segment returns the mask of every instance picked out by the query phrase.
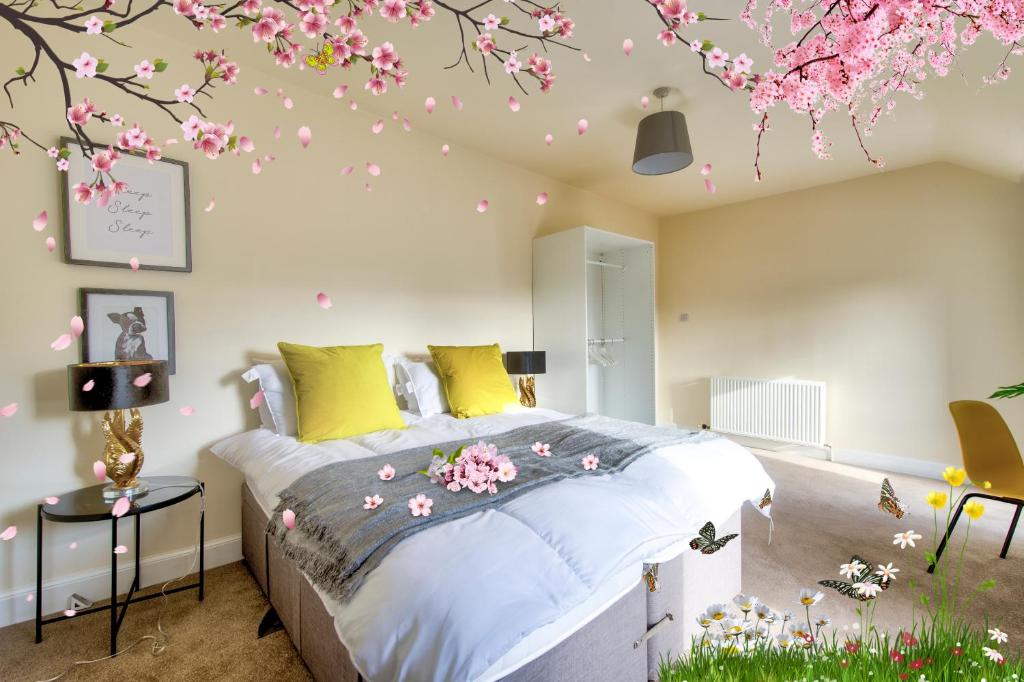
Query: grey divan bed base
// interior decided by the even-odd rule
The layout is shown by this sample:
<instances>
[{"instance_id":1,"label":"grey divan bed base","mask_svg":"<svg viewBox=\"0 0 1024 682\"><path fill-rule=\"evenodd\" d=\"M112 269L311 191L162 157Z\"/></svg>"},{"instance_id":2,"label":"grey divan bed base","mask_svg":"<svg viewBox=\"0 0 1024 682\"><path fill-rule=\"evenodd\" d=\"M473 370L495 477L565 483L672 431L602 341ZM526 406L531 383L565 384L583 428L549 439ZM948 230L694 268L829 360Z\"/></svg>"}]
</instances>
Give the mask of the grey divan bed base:
<instances>
[{"instance_id":1,"label":"grey divan bed base","mask_svg":"<svg viewBox=\"0 0 1024 682\"><path fill-rule=\"evenodd\" d=\"M637 575L637 583L629 592L578 631L542 655L508 675L500 682L640 682L657 679L659 660L683 652L696 629L695 618L709 603L727 601L740 590L740 537L711 557L688 551L670 561L657 566L657 589L652 593L642 575ZM282 552L273 539L266 534L268 519L246 483L242 486L242 553L252 574L277 613L292 642L317 682L365 682L352 663L349 653L336 634L333 618L308 580ZM740 516L739 509L718 532L739 532Z\"/></svg>"}]
</instances>

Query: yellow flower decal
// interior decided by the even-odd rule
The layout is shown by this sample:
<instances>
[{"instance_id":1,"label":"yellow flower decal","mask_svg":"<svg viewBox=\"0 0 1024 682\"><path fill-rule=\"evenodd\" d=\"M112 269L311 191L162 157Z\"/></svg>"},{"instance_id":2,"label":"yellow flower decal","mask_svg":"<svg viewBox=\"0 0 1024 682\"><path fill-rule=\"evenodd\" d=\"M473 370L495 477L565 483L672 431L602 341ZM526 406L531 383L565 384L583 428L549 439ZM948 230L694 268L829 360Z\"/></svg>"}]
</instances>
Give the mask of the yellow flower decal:
<instances>
[{"instance_id":1,"label":"yellow flower decal","mask_svg":"<svg viewBox=\"0 0 1024 682\"><path fill-rule=\"evenodd\" d=\"M985 489L990 489L993 487L992 486L991 482L986 480L982 483L982 487Z\"/></svg>"},{"instance_id":2,"label":"yellow flower decal","mask_svg":"<svg viewBox=\"0 0 1024 682\"><path fill-rule=\"evenodd\" d=\"M947 500L947 496L945 493L937 491L932 491L927 496L926 500L929 505L936 509L940 509L946 505Z\"/></svg>"},{"instance_id":3,"label":"yellow flower decal","mask_svg":"<svg viewBox=\"0 0 1024 682\"><path fill-rule=\"evenodd\" d=\"M943 473L943 477L952 487L958 487L962 485L966 478L966 471L962 468L956 468L952 466L947 466Z\"/></svg>"},{"instance_id":4,"label":"yellow flower decal","mask_svg":"<svg viewBox=\"0 0 1024 682\"><path fill-rule=\"evenodd\" d=\"M963 511L973 520L977 520L984 514L984 506L977 501L971 500L965 504Z\"/></svg>"}]
</instances>

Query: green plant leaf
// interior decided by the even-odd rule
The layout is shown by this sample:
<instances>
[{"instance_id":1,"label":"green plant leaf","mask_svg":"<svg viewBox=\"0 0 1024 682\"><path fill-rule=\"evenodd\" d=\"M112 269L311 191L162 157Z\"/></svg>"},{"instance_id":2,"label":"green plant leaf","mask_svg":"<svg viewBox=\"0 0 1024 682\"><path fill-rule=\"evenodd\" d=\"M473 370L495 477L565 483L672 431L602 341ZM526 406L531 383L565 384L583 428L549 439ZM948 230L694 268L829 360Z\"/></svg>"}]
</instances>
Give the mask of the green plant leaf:
<instances>
[{"instance_id":1,"label":"green plant leaf","mask_svg":"<svg viewBox=\"0 0 1024 682\"><path fill-rule=\"evenodd\" d=\"M926 607L928 607L930 603L929 597L924 593L920 593L919 598L920 602Z\"/></svg>"},{"instance_id":2,"label":"green plant leaf","mask_svg":"<svg viewBox=\"0 0 1024 682\"><path fill-rule=\"evenodd\" d=\"M925 560L930 564L937 564L937 558L935 552L929 551L925 553Z\"/></svg>"},{"instance_id":3,"label":"green plant leaf","mask_svg":"<svg viewBox=\"0 0 1024 682\"><path fill-rule=\"evenodd\" d=\"M415 473L417 473L422 474L429 477L430 475L428 471L429 470L420 470Z\"/></svg>"},{"instance_id":4,"label":"green plant leaf","mask_svg":"<svg viewBox=\"0 0 1024 682\"><path fill-rule=\"evenodd\" d=\"M25 75L26 71L24 67L17 67L16 70L16 75L21 76Z\"/></svg>"},{"instance_id":5,"label":"green plant leaf","mask_svg":"<svg viewBox=\"0 0 1024 682\"><path fill-rule=\"evenodd\" d=\"M705 13L701 12L698 12L698 16L697 14L698 21L705 21L706 17Z\"/></svg>"},{"instance_id":6,"label":"green plant leaf","mask_svg":"<svg viewBox=\"0 0 1024 682\"><path fill-rule=\"evenodd\" d=\"M61 148L59 152L59 156L61 159L65 159L69 158L70 154L70 150L66 148Z\"/></svg>"},{"instance_id":7,"label":"green plant leaf","mask_svg":"<svg viewBox=\"0 0 1024 682\"><path fill-rule=\"evenodd\" d=\"M709 40L704 40L701 44L701 50L706 52L712 50L714 47L714 43Z\"/></svg>"},{"instance_id":8,"label":"green plant leaf","mask_svg":"<svg viewBox=\"0 0 1024 682\"><path fill-rule=\"evenodd\" d=\"M102 31L105 33L110 33L114 31L118 26L116 22L109 20L103 22Z\"/></svg>"},{"instance_id":9,"label":"green plant leaf","mask_svg":"<svg viewBox=\"0 0 1024 682\"><path fill-rule=\"evenodd\" d=\"M105 60L101 59L97 62L96 71L98 73L103 73L107 71L109 67L109 65Z\"/></svg>"},{"instance_id":10,"label":"green plant leaf","mask_svg":"<svg viewBox=\"0 0 1024 682\"><path fill-rule=\"evenodd\" d=\"M989 397L991 399L1000 399L1024 396L1024 381L1016 385L999 387L1000 388Z\"/></svg>"},{"instance_id":11,"label":"green plant leaf","mask_svg":"<svg viewBox=\"0 0 1024 682\"><path fill-rule=\"evenodd\" d=\"M155 73L156 72L159 73L165 71L168 65L169 64L162 59L158 58L153 63Z\"/></svg>"},{"instance_id":12,"label":"green plant leaf","mask_svg":"<svg viewBox=\"0 0 1024 682\"><path fill-rule=\"evenodd\" d=\"M988 579L981 582L978 586L977 591L982 592L988 591L995 587L996 583L995 579Z\"/></svg>"}]
</instances>

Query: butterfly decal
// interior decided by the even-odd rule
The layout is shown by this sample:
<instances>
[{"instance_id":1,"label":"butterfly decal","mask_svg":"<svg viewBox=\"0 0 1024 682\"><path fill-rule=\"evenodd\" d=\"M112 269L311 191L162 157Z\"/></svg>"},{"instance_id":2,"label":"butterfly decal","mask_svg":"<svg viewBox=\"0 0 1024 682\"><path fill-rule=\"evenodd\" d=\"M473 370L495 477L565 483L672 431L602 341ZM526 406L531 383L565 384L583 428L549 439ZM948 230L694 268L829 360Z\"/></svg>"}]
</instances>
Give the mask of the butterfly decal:
<instances>
[{"instance_id":1,"label":"butterfly decal","mask_svg":"<svg viewBox=\"0 0 1024 682\"><path fill-rule=\"evenodd\" d=\"M660 587L660 582L658 578L658 572L659 564L653 564L644 572L643 577L647 585L649 592L656 592Z\"/></svg>"},{"instance_id":2,"label":"butterfly decal","mask_svg":"<svg viewBox=\"0 0 1024 682\"><path fill-rule=\"evenodd\" d=\"M699 537L695 538L690 541L689 546L694 550L699 550L702 554L709 555L713 554L723 548L729 542L739 536L735 533L726 535L716 539L716 531L713 523L709 521L699 530Z\"/></svg>"},{"instance_id":3,"label":"butterfly decal","mask_svg":"<svg viewBox=\"0 0 1024 682\"><path fill-rule=\"evenodd\" d=\"M858 562L865 566L851 578L857 583L866 583L879 585L882 591L888 589L889 581L884 580L872 570L873 564L867 562L858 555L852 555L850 564ZM818 584L836 590L841 594L850 598L865 602L875 598L861 592L851 583L840 580L829 579L818 581Z\"/></svg>"},{"instance_id":4,"label":"butterfly decal","mask_svg":"<svg viewBox=\"0 0 1024 682\"><path fill-rule=\"evenodd\" d=\"M322 73L330 66L334 64L334 49L331 43L327 41L320 50L305 57L306 64Z\"/></svg>"},{"instance_id":5,"label":"butterfly decal","mask_svg":"<svg viewBox=\"0 0 1024 682\"><path fill-rule=\"evenodd\" d=\"M762 510L766 508L772 504L772 498L770 489L766 489L766 490L757 508Z\"/></svg>"},{"instance_id":6,"label":"butterfly decal","mask_svg":"<svg viewBox=\"0 0 1024 682\"><path fill-rule=\"evenodd\" d=\"M894 488L888 478L884 478L882 483L880 499L878 506L880 510L890 513L898 519L901 519L907 512L907 505L898 499L895 494Z\"/></svg>"}]
</instances>

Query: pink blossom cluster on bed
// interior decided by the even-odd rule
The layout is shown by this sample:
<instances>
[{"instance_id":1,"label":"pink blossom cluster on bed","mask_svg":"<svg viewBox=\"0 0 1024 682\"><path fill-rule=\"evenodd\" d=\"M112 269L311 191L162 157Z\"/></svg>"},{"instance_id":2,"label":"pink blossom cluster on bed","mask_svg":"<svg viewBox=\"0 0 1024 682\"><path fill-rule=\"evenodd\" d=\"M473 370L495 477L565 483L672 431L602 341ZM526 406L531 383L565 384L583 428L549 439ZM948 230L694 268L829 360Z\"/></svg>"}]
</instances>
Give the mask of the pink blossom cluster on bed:
<instances>
[{"instance_id":1,"label":"pink blossom cluster on bed","mask_svg":"<svg viewBox=\"0 0 1024 682\"><path fill-rule=\"evenodd\" d=\"M497 482L508 482L514 480L518 472L517 468L506 455L498 454L496 445L480 442L463 449L453 462L449 462L444 458L435 456L428 470L432 482L444 485L451 491L456 492L466 488L478 494L486 491L492 494L497 493Z\"/></svg>"}]
</instances>

